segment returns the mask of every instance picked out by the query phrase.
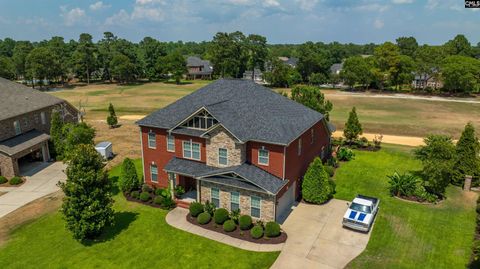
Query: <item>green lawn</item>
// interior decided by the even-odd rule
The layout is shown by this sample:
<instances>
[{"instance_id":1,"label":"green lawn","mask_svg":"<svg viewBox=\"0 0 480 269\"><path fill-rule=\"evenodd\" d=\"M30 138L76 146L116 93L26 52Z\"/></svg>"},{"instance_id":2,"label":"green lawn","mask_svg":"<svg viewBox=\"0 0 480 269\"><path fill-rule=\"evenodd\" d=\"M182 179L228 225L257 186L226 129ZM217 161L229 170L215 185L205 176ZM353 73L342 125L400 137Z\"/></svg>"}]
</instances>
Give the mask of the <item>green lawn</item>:
<instances>
[{"instance_id":1,"label":"green lawn","mask_svg":"<svg viewBox=\"0 0 480 269\"><path fill-rule=\"evenodd\" d=\"M65 229L63 220L59 213L45 215L29 224L20 227L14 231L9 242L4 246L0 248L0 268L268 268L273 264L279 253L260 253L245 251L229 246L173 228L164 221L167 211L138 204L128 202L118 194L115 198L116 224L106 232L98 242L83 245L73 240L69 232ZM118 167L111 171L112 178L118 175L119 171ZM141 163L137 159L136 166L141 174Z\"/></svg>"},{"instance_id":2,"label":"green lawn","mask_svg":"<svg viewBox=\"0 0 480 269\"><path fill-rule=\"evenodd\" d=\"M356 151L356 159L347 163L342 163L335 176L337 187L336 198L350 200L358 193L377 197L381 199L380 208L372 234L366 250L350 264L347 268L464 268L469 260L475 225L475 206L476 194L471 193L467 194L463 193L460 188L451 186L447 190L447 199L436 205L424 205L403 201L389 196L387 188L389 179L385 176L397 171L402 172L421 169L420 163L413 159L409 147L386 146L383 150L374 153L370 152Z\"/></svg>"}]
</instances>

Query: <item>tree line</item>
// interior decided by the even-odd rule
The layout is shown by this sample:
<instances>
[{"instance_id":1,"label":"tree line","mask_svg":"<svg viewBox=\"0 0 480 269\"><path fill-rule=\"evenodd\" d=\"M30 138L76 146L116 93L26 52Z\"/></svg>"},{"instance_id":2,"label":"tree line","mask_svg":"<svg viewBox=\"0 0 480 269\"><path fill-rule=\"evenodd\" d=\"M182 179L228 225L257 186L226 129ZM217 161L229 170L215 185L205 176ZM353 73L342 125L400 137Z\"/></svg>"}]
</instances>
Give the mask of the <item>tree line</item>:
<instances>
[{"instance_id":1,"label":"tree line","mask_svg":"<svg viewBox=\"0 0 480 269\"><path fill-rule=\"evenodd\" d=\"M301 83L316 85L327 83L336 84L342 81L353 88L397 89L403 85L410 84L415 74L423 74L428 76L442 78L445 90L452 92L478 92L480 85L480 43L473 47L464 35L460 35L440 46L419 45L414 37L399 37L395 43L387 42L379 45L371 43L362 45L352 44L309 42L302 44L269 44L264 36L253 34L247 35L237 31L230 33L219 32L209 42L162 42L151 37L146 37L137 43L120 38L109 32L105 32L102 38L95 43L91 34L82 33L77 40L66 41L61 37L55 37L40 42L18 41L8 38L0 40L0 76L12 79L23 80L40 83L44 81L59 83L64 83L73 78L90 83L90 81L130 82L138 80L148 80L153 81L166 78L173 78L178 82L187 71L185 57L195 55L210 60L214 68L214 76L240 78L246 70L260 70L268 83L277 87L286 87ZM277 57L281 56L298 58L295 68L286 64ZM331 72L330 68L333 64L343 62L343 69L340 75Z\"/></svg>"}]
</instances>

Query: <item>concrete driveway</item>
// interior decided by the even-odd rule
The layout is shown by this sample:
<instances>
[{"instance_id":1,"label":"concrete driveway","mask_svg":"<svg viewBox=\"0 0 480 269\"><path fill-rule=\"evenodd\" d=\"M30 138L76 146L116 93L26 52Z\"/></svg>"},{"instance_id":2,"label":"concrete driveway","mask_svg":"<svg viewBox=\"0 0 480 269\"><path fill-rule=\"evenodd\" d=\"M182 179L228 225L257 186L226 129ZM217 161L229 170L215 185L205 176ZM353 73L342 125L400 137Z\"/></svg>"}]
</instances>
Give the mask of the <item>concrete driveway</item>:
<instances>
[{"instance_id":1,"label":"concrete driveway","mask_svg":"<svg viewBox=\"0 0 480 269\"><path fill-rule=\"evenodd\" d=\"M21 173L26 176L26 182L22 185L18 187L0 187L0 191L7 193L0 196L0 218L32 201L59 190L60 189L56 186L57 182L66 180L66 176L63 171L66 167L63 163L59 162L54 163L43 163L33 167L29 170Z\"/></svg>"},{"instance_id":2,"label":"concrete driveway","mask_svg":"<svg viewBox=\"0 0 480 269\"><path fill-rule=\"evenodd\" d=\"M347 209L346 201L334 199L324 205L313 205L301 203L295 208L282 226L283 229L287 232L288 238L278 258L271 268L300 268L304 269L311 268L322 269L343 268L364 250L369 240L370 234L362 233L343 228L341 222L346 209Z\"/></svg>"}]
</instances>

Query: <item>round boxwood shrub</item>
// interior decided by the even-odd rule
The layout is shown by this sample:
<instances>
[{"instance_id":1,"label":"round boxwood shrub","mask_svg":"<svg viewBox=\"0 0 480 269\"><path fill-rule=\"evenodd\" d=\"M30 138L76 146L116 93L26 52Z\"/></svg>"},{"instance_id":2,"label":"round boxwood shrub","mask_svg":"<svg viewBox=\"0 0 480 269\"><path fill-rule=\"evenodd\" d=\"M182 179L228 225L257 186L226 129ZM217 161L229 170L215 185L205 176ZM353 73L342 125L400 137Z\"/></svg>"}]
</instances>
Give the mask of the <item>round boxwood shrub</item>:
<instances>
[{"instance_id":1,"label":"round boxwood shrub","mask_svg":"<svg viewBox=\"0 0 480 269\"><path fill-rule=\"evenodd\" d=\"M276 237L280 235L280 226L278 223L271 221L272 222L268 222L265 227L265 235L268 237Z\"/></svg>"},{"instance_id":2,"label":"round boxwood shrub","mask_svg":"<svg viewBox=\"0 0 480 269\"><path fill-rule=\"evenodd\" d=\"M252 218L248 215L241 215L239 219L239 226L241 230L249 230L252 225Z\"/></svg>"},{"instance_id":3,"label":"round boxwood shrub","mask_svg":"<svg viewBox=\"0 0 480 269\"><path fill-rule=\"evenodd\" d=\"M147 184L143 184L142 187L142 192L146 192L148 193L153 192L153 189Z\"/></svg>"},{"instance_id":4,"label":"round boxwood shrub","mask_svg":"<svg viewBox=\"0 0 480 269\"><path fill-rule=\"evenodd\" d=\"M227 232L231 232L235 230L236 229L236 225L234 221L232 220L228 220L224 222L223 227L224 231Z\"/></svg>"},{"instance_id":5,"label":"round boxwood shrub","mask_svg":"<svg viewBox=\"0 0 480 269\"><path fill-rule=\"evenodd\" d=\"M214 215L214 219L216 224L222 225L225 221L229 219L229 213L226 209L222 208L219 208L215 210Z\"/></svg>"},{"instance_id":6,"label":"round boxwood shrub","mask_svg":"<svg viewBox=\"0 0 480 269\"><path fill-rule=\"evenodd\" d=\"M139 195L139 191L132 191L130 194L131 197L137 199L138 199Z\"/></svg>"},{"instance_id":7,"label":"round boxwood shrub","mask_svg":"<svg viewBox=\"0 0 480 269\"><path fill-rule=\"evenodd\" d=\"M5 183L8 181L4 176L0 176L0 184L4 184Z\"/></svg>"},{"instance_id":8,"label":"round boxwood shrub","mask_svg":"<svg viewBox=\"0 0 480 269\"><path fill-rule=\"evenodd\" d=\"M198 223L203 225L209 223L211 219L211 215L207 212L202 212L204 213L200 213L197 218Z\"/></svg>"},{"instance_id":9,"label":"round boxwood shrub","mask_svg":"<svg viewBox=\"0 0 480 269\"><path fill-rule=\"evenodd\" d=\"M150 194L147 192L142 192L139 197L141 201L146 202L150 200L151 198Z\"/></svg>"},{"instance_id":10,"label":"round boxwood shrub","mask_svg":"<svg viewBox=\"0 0 480 269\"><path fill-rule=\"evenodd\" d=\"M204 208L202 204L198 202L192 202L189 207L189 211L192 217L197 217L200 213L204 212Z\"/></svg>"},{"instance_id":11,"label":"round boxwood shrub","mask_svg":"<svg viewBox=\"0 0 480 269\"><path fill-rule=\"evenodd\" d=\"M262 226L258 225L256 225L251 229L250 233L252 237L252 238L257 239L261 238L263 235L263 230Z\"/></svg>"},{"instance_id":12,"label":"round boxwood shrub","mask_svg":"<svg viewBox=\"0 0 480 269\"><path fill-rule=\"evenodd\" d=\"M154 200L153 201L155 204L160 205L163 203L165 198L161 196L155 196Z\"/></svg>"},{"instance_id":13,"label":"round boxwood shrub","mask_svg":"<svg viewBox=\"0 0 480 269\"><path fill-rule=\"evenodd\" d=\"M18 185L22 183L23 183L23 179L20 177L16 176L16 177L11 178L9 182L10 185Z\"/></svg>"}]
</instances>

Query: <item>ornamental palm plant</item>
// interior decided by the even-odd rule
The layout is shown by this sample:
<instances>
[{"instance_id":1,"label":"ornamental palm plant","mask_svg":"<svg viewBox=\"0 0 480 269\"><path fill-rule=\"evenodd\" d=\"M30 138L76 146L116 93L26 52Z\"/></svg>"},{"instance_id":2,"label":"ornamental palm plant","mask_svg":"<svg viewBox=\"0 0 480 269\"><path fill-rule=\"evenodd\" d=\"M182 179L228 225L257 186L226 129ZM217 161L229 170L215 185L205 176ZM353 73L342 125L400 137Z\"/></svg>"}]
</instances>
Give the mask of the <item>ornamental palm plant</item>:
<instances>
[{"instance_id":1,"label":"ornamental palm plant","mask_svg":"<svg viewBox=\"0 0 480 269\"><path fill-rule=\"evenodd\" d=\"M409 196L413 195L414 192L418 183L419 183L419 179L414 175L406 173L402 174L396 172L392 175L387 177L391 180L389 180L390 187L389 188L391 194L397 196Z\"/></svg>"}]
</instances>

